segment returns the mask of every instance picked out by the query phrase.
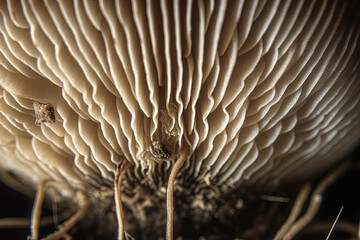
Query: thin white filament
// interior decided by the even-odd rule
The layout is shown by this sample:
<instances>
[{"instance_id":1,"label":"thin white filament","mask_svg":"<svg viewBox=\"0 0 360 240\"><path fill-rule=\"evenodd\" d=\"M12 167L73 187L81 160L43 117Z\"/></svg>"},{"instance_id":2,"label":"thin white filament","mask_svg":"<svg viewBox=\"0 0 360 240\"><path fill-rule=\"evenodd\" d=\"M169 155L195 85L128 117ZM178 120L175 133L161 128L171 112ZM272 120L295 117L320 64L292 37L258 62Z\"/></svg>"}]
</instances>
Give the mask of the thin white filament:
<instances>
[{"instance_id":1,"label":"thin white filament","mask_svg":"<svg viewBox=\"0 0 360 240\"><path fill-rule=\"evenodd\" d=\"M326 240L330 240L329 239L334 229L336 224L338 221L341 214L343 210L344 206L342 206L332 226L330 230L328 235L327 236Z\"/></svg>"}]
</instances>

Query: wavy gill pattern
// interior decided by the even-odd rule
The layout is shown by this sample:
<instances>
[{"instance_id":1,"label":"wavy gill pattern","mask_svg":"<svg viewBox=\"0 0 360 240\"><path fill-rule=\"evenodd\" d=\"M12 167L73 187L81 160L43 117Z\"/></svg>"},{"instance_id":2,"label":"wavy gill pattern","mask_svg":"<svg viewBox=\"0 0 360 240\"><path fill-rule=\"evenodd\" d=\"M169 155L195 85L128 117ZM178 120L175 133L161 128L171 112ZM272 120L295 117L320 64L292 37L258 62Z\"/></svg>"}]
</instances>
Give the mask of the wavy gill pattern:
<instances>
[{"instance_id":1,"label":"wavy gill pattern","mask_svg":"<svg viewBox=\"0 0 360 240\"><path fill-rule=\"evenodd\" d=\"M65 192L74 189L97 188L105 182L112 183L120 159L125 159L136 167L128 177L134 180L148 179L148 185L163 185L173 161L186 149L190 149L188 159L180 171L183 181L200 181L209 173L211 183L217 186L237 187L243 185L267 188L323 171L359 142L360 122L360 37L359 1L192 1L104 1L79 0L69 1L8 0L0 2L0 98L1 166L28 177L35 184L39 179L52 178L62 186L60 191ZM48 103L55 107L56 124L35 125L33 102ZM171 153L171 158L161 158L155 154L165 150ZM154 142L159 142L160 149L154 149Z\"/></svg>"}]
</instances>

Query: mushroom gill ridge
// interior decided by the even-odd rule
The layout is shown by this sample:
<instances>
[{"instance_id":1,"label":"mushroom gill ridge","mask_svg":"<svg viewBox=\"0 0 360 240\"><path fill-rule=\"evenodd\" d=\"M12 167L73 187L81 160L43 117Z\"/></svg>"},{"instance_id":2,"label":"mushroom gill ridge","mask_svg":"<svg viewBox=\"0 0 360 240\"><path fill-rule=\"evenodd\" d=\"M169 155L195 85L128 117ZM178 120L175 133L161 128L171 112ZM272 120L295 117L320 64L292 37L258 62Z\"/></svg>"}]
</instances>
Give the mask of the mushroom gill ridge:
<instances>
[{"instance_id":1,"label":"mushroom gill ridge","mask_svg":"<svg viewBox=\"0 0 360 240\"><path fill-rule=\"evenodd\" d=\"M249 188L269 192L281 185L301 182L326 171L360 142L360 85L359 2L355 1L203 1L30 1L0 1L0 130L1 134L0 155L1 170L13 172L24 185L35 188L42 180L51 179L47 188L70 200L80 192L91 198L102 198L113 193L114 179L121 161L130 165L124 177L122 199L128 203L142 199L141 206L153 206L166 197L166 188L173 168L180 158L185 162L179 167L174 191L199 194L200 198L190 197L194 208L206 208L199 199L204 195L213 194L216 200L239 189Z\"/></svg>"}]
</instances>

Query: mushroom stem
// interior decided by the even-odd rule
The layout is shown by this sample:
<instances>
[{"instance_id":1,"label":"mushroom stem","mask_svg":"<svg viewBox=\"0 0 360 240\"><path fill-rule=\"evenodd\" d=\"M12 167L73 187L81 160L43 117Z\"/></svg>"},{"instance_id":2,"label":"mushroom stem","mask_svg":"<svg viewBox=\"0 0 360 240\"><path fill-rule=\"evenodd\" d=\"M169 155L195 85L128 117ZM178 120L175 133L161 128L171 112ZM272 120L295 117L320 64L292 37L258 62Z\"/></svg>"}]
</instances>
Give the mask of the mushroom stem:
<instances>
[{"instance_id":1,"label":"mushroom stem","mask_svg":"<svg viewBox=\"0 0 360 240\"><path fill-rule=\"evenodd\" d=\"M310 193L311 189L311 184L307 182L301 189L296 199L293 207L288 218L285 222L281 227L274 238L274 240L278 240L282 239L283 236L289 229L296 220L300 213L304 204Z\"/></svg>"},{"instance_id":2,"label":"mushroom stem","mask_svg":"<svg viewBox=\"0 0 360 240\"><path fill-rule=\"evenodd\" d=\"M82 207L68 220L62 224L60 225L59 230L56 231L41 239L42 240L54 240L59 239L67 235L67 233L79 220L85 216L89 207L89 203L84 203Z\"/></svg>"},{"instance_id":3,"label":"mushroom stem","mask_svg":"<svg viewBox=\"0 0 360 240\"><path fill-rule=\"evenodd\" d=\"M350 164L346 163L345 163L325 177L319 184L312 193L309 206L307 210L302 217L297 220L291 227L287 233L285 234L283 239L293 239L293 237L311 221L317 212L320 206L322 198L322 195L329 186L346 171Z\"/></svg>"},{"instance_id":4,"label":"mushroom stem","mask_svg":"<svg viewBox=\"0 0 360 240\"><path fill-rule=\"evenodd\" d=\"M124 176L130 166L130 164L126 163L124 164L120 164L116 173L114 184L115 200L116 210L116 214L118 222L118 238L119 240L123 240L124 238L124 225L123 212L123 208L121 200L121 191L120 187Z\"/></svg>"},{"instance_id":5,"label":"mushroom stem","mask_svg":"<svg viewBox=\"0 0 360 240\"><path fill-rule=\"evenodd\" d=\"M33 240L37 240L39 237L39 230L40 220L42 208L42 204L44 199L45 191L45 184L51 180L48 179L40 181L36 195L34 203L35 203L33 207L31 221L31 239Z\"/></svg>"},{"instance_id":6,"label":"mushroom stem","mask_svg":"<svg viewBox=\"0 0 360 240\"><path fill-rule=\"evenodd\" d=\"M187 158L188 155L187 152L188 151L184 151L174 165L171 171L169 178L167 189L167 212L166 233L166 239L169 240L173 240L173 210L174 212L173 205L173 190L174 186L175 178L180 168L183 164Z\"/></svg>"}]
</instances>

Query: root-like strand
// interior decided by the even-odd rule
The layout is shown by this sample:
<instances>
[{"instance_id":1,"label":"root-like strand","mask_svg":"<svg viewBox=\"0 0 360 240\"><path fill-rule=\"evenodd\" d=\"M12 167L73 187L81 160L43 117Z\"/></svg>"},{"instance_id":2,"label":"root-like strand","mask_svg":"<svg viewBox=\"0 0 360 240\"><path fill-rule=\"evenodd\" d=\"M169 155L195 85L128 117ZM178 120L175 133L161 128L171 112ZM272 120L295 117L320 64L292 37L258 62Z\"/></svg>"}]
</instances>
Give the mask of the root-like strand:
<instances>
[{"instance_id":1,"label":"root-like strand","mask_svg":"<svg viewBox=\"0 0 360 240\"><path fill-rule=\"evenodd\" d=\"M121 187L122 180L126 172L129 168L131 164L126 163L120 165L116 174L114 182L114 191L116 210L116 214L118 222L118 238L119 240L123 240L124 238L124 223L123 208L121 200L121 190L120 185Z\"/></svg>"},{"instance_id":2,"label":"root-like strand","mask_svg":"<svg viewBox=\"0 0 360 240\"><path fill-rule=\"evenodd\" d=\"M281 227L274 238L274 240L280 240L289 229L296 220L298 217L301 211L303 206L307 199L310 193L311 189L311 184L307 182L301 189L296 199L289 216L287 220L285 222Z\"/></svg>"},{"instance_id":3,"label":"root-like strand","mask_svg":"<svg viewBox=\"0 0 360 240\"><path fill-rule=\"evenodd\" d=\"M315 215L318 211L320 207L322 198L322 195L329 186L337 179L348 169L349 165L348 163L345 163L332 172L328 175L322 180L321 180L319 184L312 193L308 209L307 210L302 217L297 220L291 227L284 237L283 239L293 239L293 237L307 225L313 219Z\"/></svg>"},{"instance_id":4,"label":"root-like strand","mask_svg":"<svg viewBox=\"0 0 360 240\"><path fill-rule=\"evenodd\" d=\"M31 219L27 218L3 218L5 219L0 219L0 228L29 228L29 227L31 223ZM40 226L47 226L52 224L53 222L53 221L52 217L48 217L46 218L42 218L40 222Z\"/></svg>"},{"instance_id":5,"label":"root-like strand","mask_svg":"<svg viewBox=\"0 0 360 240\"><path fill-rule=\"evenodd\" d=\"M171 171L168 182L167 191L167 197L166 201L167 203L167 212L166 233L166 239L169 240L173 240L173 210L174 212L173 205L173 192L175 179L178 172L180 168L183 164L187 158L187 151L184 151L180 156L174 165Z\"/></svg>"},{"instance_id":6,"label":"root-like strand","mask_svg":"<svg viewBox=\"0 0 360 240\"><path fill-rule=\"evenodd\" d=\"M345 233L349 235L353 238L356 239L360 239L358 236L358 227L353 223L346 221L343 220L336 223L336 228L332 231L337 232L341 232ZM304 229L303 233L307 234L322 233L326 232L335 223L332 221L328 221L324 222L320 222L312 224Z\"/></svg>"},{"instance_id":7,"label":"root-like strand","mask_svg":"<svg viewBox=\"0 0 360 240\"><path fill-rule=\"evenodd\" d=\"M34 203L35 203L33 208L31 220L31 239L34 240L38 240L39 236L39 230L40 220L42 208L42 204L44 199L45 193L45 184L51 180L46 179L48 180L43 180L39 183L37 192L35 198Z\"/></svg>"},{"instance_id":8,"label":"root-like strand","mask_svg":"<svg viewBox=\"0 0 360 240\"><path fill-rule=\"evenodd\" d=\"M78 211L68 220L62 224L60 225L59 230L55 231L55 232L50 234L44 238L40 239L43 240L54 240L59 239L67 235L67 233L78 221L84 217L87 212L89 205L88 203L84 203Z\"/></svg>"},{"instance_id":9,"label":"root-like strand","mask_svg":"<svg viewBox=\"0 0 360 240\"><path fill-rule=\"evenodd\" d=\"M31 223L31 219L29 218L2 218L4 219L0 219L0 228L29 228L29 227ZM47 216L49 217L44 217L40 219L40 223L39 225L40 227L49 226L53 224L54 223L53 218L53 216ZM70 215L68 213L64 213L59 216L59 219L64 219Z\"/></svg>"}]
</instances>

